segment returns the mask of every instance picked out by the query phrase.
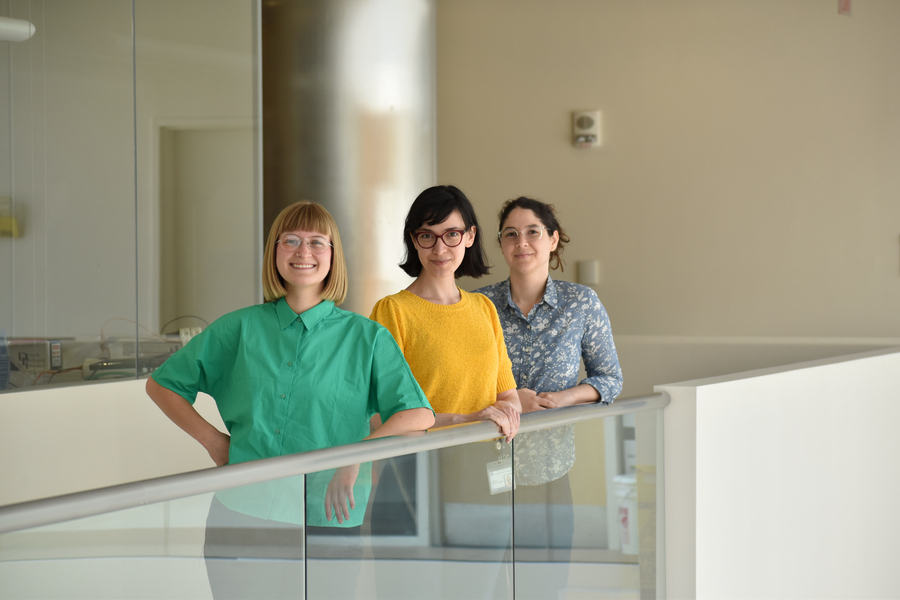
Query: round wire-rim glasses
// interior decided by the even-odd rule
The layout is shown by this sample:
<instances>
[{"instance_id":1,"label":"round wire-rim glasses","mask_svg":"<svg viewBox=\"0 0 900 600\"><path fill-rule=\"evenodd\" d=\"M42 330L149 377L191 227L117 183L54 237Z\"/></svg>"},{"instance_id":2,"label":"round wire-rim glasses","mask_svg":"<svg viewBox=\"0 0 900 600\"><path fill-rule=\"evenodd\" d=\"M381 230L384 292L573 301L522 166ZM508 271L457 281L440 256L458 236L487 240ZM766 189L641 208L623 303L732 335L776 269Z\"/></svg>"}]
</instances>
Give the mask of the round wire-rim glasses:
<instances>
[{"instance_id":1,"label":"round wire-rim glasses","mask_svg":"<svg viewBox=\"0 0 900 600\"><path fill-rule=\"evenodd\" d=\"M280 245L287 252L297 252L305 240L307 247L311 253L316 255L321 254L327 251L329 247L334 248L332 244L327 242L325 238L319 237L303 238L293 235L283 235L276 243Z\"/></svg>"},{"instance_id":2,"label":"round wire-rim glasses","mask_svg":"<svg viewBox=\"0 0 900 600\"><path fill-rule=\"evenodd\" d=\"M427 230L414 232L413 236L417 244L424 249L434 248L439 238L446 247L457 247L462 243L466 229L449 229L440 234ZM449 239L445 239L445 236L449 236Z\"/></svg>"},{"instance_id":3,"label":"round wire-rim glasses","mask_svg":"<svg viewBox=\"0 0 900 600\"><path fill-rule=\"evenodd\" d=\"M528 226L523 231L519 231L511 227L504 228L502 231L498 232L498 238L501 243L510 244L515 243L521 234L525 240L529 243L535 242L542 238L543 231L549 229L544 226Z\"/></svg>"}]
</instances>

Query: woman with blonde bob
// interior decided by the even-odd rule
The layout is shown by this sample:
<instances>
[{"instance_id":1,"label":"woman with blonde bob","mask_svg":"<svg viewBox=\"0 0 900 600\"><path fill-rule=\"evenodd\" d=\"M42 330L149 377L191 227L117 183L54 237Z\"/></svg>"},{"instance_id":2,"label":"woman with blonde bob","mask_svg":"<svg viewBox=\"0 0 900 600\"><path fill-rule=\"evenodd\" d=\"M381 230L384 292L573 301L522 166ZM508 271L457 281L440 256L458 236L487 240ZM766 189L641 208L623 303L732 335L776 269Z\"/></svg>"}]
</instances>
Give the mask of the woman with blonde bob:
<instances>
[{"instance_id":1,"label":"woman with blonde bob","mask_svg":"<svg viewBox=\"0 0 900 600\"><path fill-rule=\"evenodd\" d=\"M434 413L389 330L360 315L337 308L347 294L347 272L338 229L330 214L319 204L302 201L285 208L272 225L264 253L263 276L265 303L234 311L218 319L165 362L147 381L147 393L169 418L203 446L217 466L318 449L425 429L434 424ZM307 476L305 516L290 496L268 497L276 485L250 494L227 490L216 493L208 523L232 523L249 517L266 522L259 529L272 528L271 521L306 525L307 529L335 527L360 528L370 487L356 465ZM199 391L213 396L228 433L220 432L192 407ZM370 434L369 419L377 414L384 424Z\"/></svg>"}]
</instances>

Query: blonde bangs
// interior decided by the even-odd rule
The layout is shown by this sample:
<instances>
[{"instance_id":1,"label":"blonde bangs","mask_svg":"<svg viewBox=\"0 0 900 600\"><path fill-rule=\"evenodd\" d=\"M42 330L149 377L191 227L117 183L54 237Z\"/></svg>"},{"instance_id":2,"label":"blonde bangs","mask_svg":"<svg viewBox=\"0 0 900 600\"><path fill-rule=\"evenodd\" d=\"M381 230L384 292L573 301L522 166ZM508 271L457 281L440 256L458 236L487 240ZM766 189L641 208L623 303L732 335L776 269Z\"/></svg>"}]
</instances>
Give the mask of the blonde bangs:
<instances>
[{"instance_id":1,"label":"blonde bangs","mask_svg":"<svg viewBox=\"0 0 900 600\"><path fill-rule=\"evenodd\" d=\"M299 230L317 232L327 235L333 238L336 225L329 213L320 205L312 203L298 203L285 210L286 213L277 233L278 236L287 231L295 231ZM296 210L289 210L295 206Z\"/></svg>"}]
</instances>

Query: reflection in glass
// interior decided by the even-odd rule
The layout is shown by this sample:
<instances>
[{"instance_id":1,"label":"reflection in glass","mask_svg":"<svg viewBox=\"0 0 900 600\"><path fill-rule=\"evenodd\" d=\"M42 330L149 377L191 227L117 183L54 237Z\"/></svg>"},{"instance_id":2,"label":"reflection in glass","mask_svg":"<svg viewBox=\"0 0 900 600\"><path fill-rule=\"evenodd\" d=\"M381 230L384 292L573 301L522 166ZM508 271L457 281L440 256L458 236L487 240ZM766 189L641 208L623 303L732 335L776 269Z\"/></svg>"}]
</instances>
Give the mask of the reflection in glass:
<instances>
[{"instance_id":1,"label":"reflection in glass","mask_svg":"<svg viewBox=\"0 0 900 600\"><path fill-rule=\"evenodd\" d=\"M249 598L262 594L270 598L291 598L303 586L304 506L304 477L299 476L223 490L216 493L209 506L203 552L211 591L214 598Z\"/></svg>"},{"instance_id":2,"label":"reflection in glass","mask_svg":"<svg viewBox=\"0 0 900 600\"><path fill-rule=\"evenodd\" d=\"M574 439L574 463L563 476L538 485L519 483L514 490L492 494L487 469L510 456L510 446L489 440L362 464L354 493L354 520L341 527L324 519L324 491L334 470L250 485L33 529L0 535L0 598L159 598L295 597L321 600L341 598L422 599L613 597L618 598L654 598L661 586L662 544L657 535L663 511L657 457L662 411L644 411L630 415L591 420L537 432L560 440Z\"/></svg>"},{"instance_id":3,"label":"reflection in glass","mask_svg":"<svg viewBox=\"0 0 900 600\"><path fill-rule=\"evenodd\" d=\"M212 493L149 505L51 525L0 535L0 597L4 600L25 598L62 599L81 598L112 599L147 598L211 598L210 589L203 558L204 529Z\"/></svg>"},{"instance_id":4,"label":"reflection in glass","mask_svg":"<svg viewBox=\"0 0 900 600\"><path fill-rule=\"evenodd\" d=\"M183 344L179 330L199 329L226 312L260 301L260 201L255 183L259 152L255 71L254 0L80 0L76 2L5 0L0 3L0 16L27 20L35 25L35 34L25 41L0 43L0 239L0 375L0 391L134 377L150 372Z\"/></svg>"},{"instance_id":5,"label":"reflection in glass","mask_svg":"<svg viewBox=\"0 0 900 600\"><path fill-rule=\"evenodd\" d=\"M309 537L308 589L310 598L447 598L512 598L511 527L511 492L491 495L486 467L496 462L501 453L491 441L378 461L374 464L375 486L360 539L349 536ZM334 585L340 579L341 594L335 592Z\"/></svg>"},{"instance_id":6,"label":"reflection in glass","mask_svg":"<svg viewBox=\"0 0 900 600\"><path fill-rule=\"evenodd\" d=\"M335 514L328 515L326 508L326 494L328 485L338 470L333 469L307 474L306 509L307 527L306 531L307 563L307 599L356 598L364 553L361 533L372 486L372 463L368 462L359 465L359 473L353 487L354 506L348 506L349 516L341 524Z\"/></svg>"},{"instance_id":7,"label":"reflection in glass","mask_svg":"<svg viewBox=\"0 0 900 600\"><path fill-rule=\"evenodd\" d=\"M575 461L575 442L574 425L523 433L514 440L516 487L514 512L516 561L521 564L517 572L517 587L522 590L523 597L542 597L530 580L535 574L535 568L542 570L538 578L541 588L554 597L568 587L568 570L575 527L574 511L569 472Z\"/></svg>"},{"instance_id":8,"label":"reflection in glass","mask_svg":"<svg viewBox=\"0 0 900 600\"><path fill-rule=\"evenodd\" d=\"M585 422L522 434L514 441L517 484L515 492L515 536L516 598L531 599L566 597L567 590L591 590L596 594L610 594L614 597L655 597L657 552L656 529L656 412L647 411L642 413Z\"/></svg>"},{"instance_id":9,"label":"reflection in glass","mask_svg":"<svg viewBox=\"0 0 900 600\"><path fill-rule=\"evenodd\" d=\"M445 570L441 598L461 598L474 597L499 599L512 597L513 584L512 551L512 519L513 491L492 491L488 470L502 461L510 461L512 447L504 442L493 440L443 449L438 452L441 526L441 541L444 548L444 560L470 560L475 564L467 566L450 564L450 568ZM457 573L455 567L461 567Z\"/></svg>"},{"instance_id":10,"label":"reflection in glass","mask_svg":"<svg viewBox=\"0 0 900 600\"><path fill-rule=\"evenodd\" d=\"M39 2L12 0L0 4L0 15L33 22L36 34L26 41L0 43L0 152L0 221L11 226L0 229L0 333L0 343L7 347L9 373L4 388L16 391L41 385L135 376L136 301L135 296L135 231L134 96L131 2L125 1Z\"/></svg>"}]
</instances>

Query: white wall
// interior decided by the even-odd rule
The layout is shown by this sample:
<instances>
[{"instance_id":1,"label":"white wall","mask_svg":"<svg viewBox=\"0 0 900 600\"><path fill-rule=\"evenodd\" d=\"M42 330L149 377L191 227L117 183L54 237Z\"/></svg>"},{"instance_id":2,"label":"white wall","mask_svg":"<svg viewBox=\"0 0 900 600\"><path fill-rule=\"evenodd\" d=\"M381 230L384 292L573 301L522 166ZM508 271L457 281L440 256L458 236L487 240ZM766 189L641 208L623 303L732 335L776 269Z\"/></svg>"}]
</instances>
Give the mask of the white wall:
<instances>
[{"instance_id":1,"label":"white wall","mask_svg":"<svg viewBox=\"0 0 900 600\"><path fill-rule=\"evenodd\" d=\"M0 395L0 506L40 498L213 467L213 463L203 448L169 421L144 392L145 380L126 380L107 383L39 390ZM221 430L226 431L211 398L201 396L195 405L202 415Z\"/></svg>"},{"instance_id":2,"label":"white wall","mask_svg":"<svg viewBox=\"0 0 900 600\"><path fill-rule=\"evenodd\" d=\"M900 447L895 425L900 421L900 348L780 368L656 387L671 394L672 401L665 414L665 499L667 596L671 598L857 598L898 597L900 582L895 573L896 541L900 536L900 480L897 476Z\"/></svg>"}]
</instances>

